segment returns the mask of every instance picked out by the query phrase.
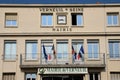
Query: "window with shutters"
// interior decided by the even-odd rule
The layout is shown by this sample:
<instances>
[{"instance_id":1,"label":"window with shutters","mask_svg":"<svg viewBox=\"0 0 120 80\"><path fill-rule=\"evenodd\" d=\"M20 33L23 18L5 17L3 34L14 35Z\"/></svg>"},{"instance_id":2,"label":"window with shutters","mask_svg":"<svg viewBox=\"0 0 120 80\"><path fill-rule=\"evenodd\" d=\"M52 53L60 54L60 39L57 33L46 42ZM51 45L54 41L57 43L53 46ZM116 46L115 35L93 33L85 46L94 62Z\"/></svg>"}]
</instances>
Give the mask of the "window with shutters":
<instances>
[{"instance_id":1,"label":"window with shutters","mask_svg":"<svg viewBox=\"0 0 120 80\"><path fill-rule=\"evenodd\" d=\"M17 27L17 13L6 13L5 16L5 27Z\"/></svg>"},{"instance_id":2,"label":"window with shutters","mask_svg":"<svg viewBox=\"0 0 120 80\"><path fill-rule=\"evenodd\" d=\"M3 73L3 79L1 80L15 80L15 73Z\"/></svg>"},{"instance_id":3,"label":"window with shutters","mask_svg":"<svg viewBox=\"0 0 120 80\"><path fill-rule=\"evenodd\" d=\"M112 72L110 73L110 77L111 79L109 80L120 80L120 72Z\"/></svg>"}]
</instances>

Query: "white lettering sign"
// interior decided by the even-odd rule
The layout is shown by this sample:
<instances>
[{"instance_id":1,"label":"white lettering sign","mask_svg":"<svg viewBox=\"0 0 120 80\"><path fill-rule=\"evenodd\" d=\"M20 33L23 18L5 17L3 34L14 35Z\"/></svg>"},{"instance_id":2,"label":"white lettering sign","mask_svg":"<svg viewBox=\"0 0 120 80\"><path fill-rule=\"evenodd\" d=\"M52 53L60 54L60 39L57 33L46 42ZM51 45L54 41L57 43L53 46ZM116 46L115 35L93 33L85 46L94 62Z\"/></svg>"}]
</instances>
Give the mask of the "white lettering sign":
<instances>
[{"instance_id":1,"label":"white lettering sign","mask_svg":"<svg viewBox=\"0 0 120 80\"><path fill-rule=\"evenodd\" d=\"M38 74L84 74L88 73L88 69L86 68L38 68Z\"/></svg>"}]
</instances>

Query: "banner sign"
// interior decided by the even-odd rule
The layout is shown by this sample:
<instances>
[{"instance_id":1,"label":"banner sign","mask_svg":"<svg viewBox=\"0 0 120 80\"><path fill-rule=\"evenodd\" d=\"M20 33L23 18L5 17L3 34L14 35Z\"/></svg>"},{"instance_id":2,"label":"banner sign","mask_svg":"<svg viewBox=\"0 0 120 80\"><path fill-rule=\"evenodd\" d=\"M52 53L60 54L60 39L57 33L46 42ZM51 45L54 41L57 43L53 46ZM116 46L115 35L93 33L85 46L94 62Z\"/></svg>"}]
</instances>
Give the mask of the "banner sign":
<instances>
[{"instance_id":1,"label":"banner sign","mask_svg":"<svg viewBox=\"0 0 120 80\"><path fill-rule=\"evenodd\" d=\"M38 68L38 74L84 74L88 73L88 69L86 68Z\"/></svg>"}]
</instances>

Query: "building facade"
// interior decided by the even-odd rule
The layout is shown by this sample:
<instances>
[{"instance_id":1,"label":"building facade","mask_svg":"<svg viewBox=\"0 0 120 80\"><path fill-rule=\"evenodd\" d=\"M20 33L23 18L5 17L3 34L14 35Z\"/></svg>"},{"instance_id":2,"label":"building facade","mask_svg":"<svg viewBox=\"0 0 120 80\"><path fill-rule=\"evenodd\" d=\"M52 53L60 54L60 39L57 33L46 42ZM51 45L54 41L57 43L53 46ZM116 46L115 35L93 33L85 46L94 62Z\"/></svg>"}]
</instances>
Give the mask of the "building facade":
<instances>
[{"instance_id":1,"label":"building facade","mask_svg":"<svg viewBox=\"0 0 120 80\"><path fill-rule=\"evenodd\" d=\"M119 80L120 78L120 21L120 4L0 4L0 61L0 80Z\"/></svg>"}]
</instances>

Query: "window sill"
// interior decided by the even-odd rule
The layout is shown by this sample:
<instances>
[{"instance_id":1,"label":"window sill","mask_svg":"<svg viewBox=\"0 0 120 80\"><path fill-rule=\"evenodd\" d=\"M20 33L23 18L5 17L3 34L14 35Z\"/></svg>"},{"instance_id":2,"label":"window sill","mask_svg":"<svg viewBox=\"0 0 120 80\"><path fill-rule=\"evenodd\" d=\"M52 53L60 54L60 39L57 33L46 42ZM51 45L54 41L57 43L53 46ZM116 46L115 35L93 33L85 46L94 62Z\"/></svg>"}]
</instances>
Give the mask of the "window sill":
<instances>
[{"instance_id":1,"label":"window sill","mask_svg":"<svg viewBox=\"0 0 120 80\"><path fill-rule=\"evenodd\" d=\"M113 26L115 25L111 26L106 26L109 27L114 27L112 28L116 27L120 27L120 26L115 26L117 25Z\"/></svg>"},{"instance_id":2,"label":"window sill","mask_svg":"<svg viewBox=\"0 0 120 80\"><path fill-rule=\"evenodd\" d=\"M37 59L26 59L23 61L28 62L32 62L30 61L35 62L39 60Z\"/></svg>"},{"instance_id":3,"label":"window sill","mask_svg":"<svg viewBox=\"0 0 120 80\"><path fill-rule=\"evenodd\" d=\"M5 28L18 28L18 26L5 26Z\"/></svg>"},{"instance_id":4,"label":"window sill","mask_svg":"<svg viewBox=\"0 0 120 80\"><path fill-rule=\"evenodd\" d=\"M91 58L87 59L87 61L100 61L100 59L98 58Z\"/></svg>"},{"instance_id":5,"label":"window sill","mask_svg":"<svg viewBox=\"0 0 120 80\"><path fill-rule=\"evenodd\" d=\"M70 27L74 28L83 28L85 26L81 26L74 25Z\"/></svg>"},{"instance_id":6,"label":"window sill","mask_svg":"<svg viewBox=\"0 0 120 80\"><path fill-rule=\"evenodd\" d=\"M16 59L12 60L9 59L7 60L4 59L3 61L6 62L16 62Z\"/></svg>"},{"instance_id":7,"label":"window sill","mask_svg":"<svg viewBox=\"0 0 120 80\"><path fill-rule=\"evenodd\" d=\"M53 28L53 26L41 26L41 28Z\"/></svg>"},{"instance_id":8,"label":"window sill","mask_svg":"<svg viewBox=\"0 0 120 80\"><path fill-rule=\"evenodd\" d=\"M120 58L111 58L108 60L113 61L120 61Z\"/></svg>"}]
</instances>

